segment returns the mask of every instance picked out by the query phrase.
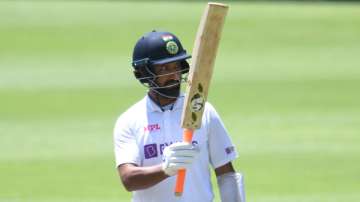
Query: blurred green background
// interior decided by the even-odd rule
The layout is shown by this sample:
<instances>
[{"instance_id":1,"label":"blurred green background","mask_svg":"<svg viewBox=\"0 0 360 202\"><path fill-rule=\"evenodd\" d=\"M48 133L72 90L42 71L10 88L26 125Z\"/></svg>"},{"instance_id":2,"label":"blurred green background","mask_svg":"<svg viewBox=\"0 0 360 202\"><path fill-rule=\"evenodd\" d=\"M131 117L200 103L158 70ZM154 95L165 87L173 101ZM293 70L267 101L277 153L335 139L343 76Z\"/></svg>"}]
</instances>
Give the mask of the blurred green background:
<instances>
[{"instance_id":1,"label":"blurred green background","mask_svg":"<svg viewBox=\"0 0 360 202\"><path fill-rule=\"evenodd\" d=\"M117 116L142 97L146 91L133 77L130 66L132 49L137 39L144 33L153 29L168 30L177 34L186 48L191 52L193 43L201 15L205 6L205 2L93 2L2 1L0 5L0 202L130 202L131 194L126 192L120 183L114 165L112 131ZM360 4L350 3L265 3L247 3L231 2L217 59L209 100L215 106L222 117L240 154L240 158L234 162L236 169L245 173L248 202L311 202L360 201L360 58ZM216 201L220 200L215 186Z\"/></svg>"}]
</instances>

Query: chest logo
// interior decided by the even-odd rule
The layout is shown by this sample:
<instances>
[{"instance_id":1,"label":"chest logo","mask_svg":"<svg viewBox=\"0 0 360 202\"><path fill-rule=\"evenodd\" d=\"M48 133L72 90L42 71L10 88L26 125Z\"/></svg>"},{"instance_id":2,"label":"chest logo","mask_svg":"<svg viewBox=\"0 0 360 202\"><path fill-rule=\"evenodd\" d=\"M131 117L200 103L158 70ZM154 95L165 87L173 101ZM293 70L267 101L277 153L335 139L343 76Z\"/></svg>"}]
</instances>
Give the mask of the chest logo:
<instances>
[{"instance_id":1,"label":"chest logo","mask_svg":"<svg viewBox=\"0 0 360 202\"><path fill-rule=\"evenodd\" d=\"M153 158L158 156L157 147L157 145L155 144L149 144L144 146L144 151L145 159L148 159Z\"/></svg>"},{"instance_id":2,"label":"chest logo","mask_svg":"<svg viewBox=\"0 0 360 202\"><path fill-rule=\"evenodd\" d=\"M149 125L144 127L144 132L153 132L157 131L161 129L159 124L149 124Z\"/></svg>"}]
</instances>

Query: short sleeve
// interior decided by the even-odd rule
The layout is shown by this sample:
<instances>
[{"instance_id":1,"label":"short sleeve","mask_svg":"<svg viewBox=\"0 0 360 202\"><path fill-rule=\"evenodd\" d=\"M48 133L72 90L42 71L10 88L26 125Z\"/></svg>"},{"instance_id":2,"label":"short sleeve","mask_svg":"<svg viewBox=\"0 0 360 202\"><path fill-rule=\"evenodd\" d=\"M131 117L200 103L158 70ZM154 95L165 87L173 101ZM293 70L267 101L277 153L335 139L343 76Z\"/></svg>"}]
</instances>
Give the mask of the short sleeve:
<instances>
[{"instance_id":1,"label":"short sleeve","mask_svg":"<svg viewBox=\"0 0 360 202\"><path fill-rule=\"evenodd\" d=\"M206 108L207 106L207 112L209 128L208 135L209 133L208 139L210 162L213 168L217 168L237 158L236 148L232 142L224 125L221 119L216 111L211 104L207 103Z\"/></svg>"},{"instance_id":2,"label":"short sleeve","mask_svg":"<svg viewBox=\"0 0 360 202\"><path fill-rule=\"evenodd\" d=\"M117 121L115 125L114 132L114 147L115 155L116 167L117 167L122 164L127 163L133 163L139 165L140 165L140 160L139 149L137 143L136 137L131 130L131 128L127 122L126 120L121 117L117 120Z\"/></svg>"}]
</instances>

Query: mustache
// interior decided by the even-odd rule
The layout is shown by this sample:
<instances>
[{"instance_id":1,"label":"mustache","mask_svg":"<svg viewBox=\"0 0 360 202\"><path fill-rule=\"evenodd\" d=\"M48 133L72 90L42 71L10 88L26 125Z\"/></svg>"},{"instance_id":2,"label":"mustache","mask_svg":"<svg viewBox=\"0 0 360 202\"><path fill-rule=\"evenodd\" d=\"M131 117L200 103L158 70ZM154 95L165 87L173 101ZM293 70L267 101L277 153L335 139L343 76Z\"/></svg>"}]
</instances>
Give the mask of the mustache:
<instances>
[{"instance_id":1,"label":"mustache","mask_svg":"<svg viewBox=\"0 0 360 202\"><path fill-rule=\"evenodd\" d=\"M176 85L180 85L180 80L175 80L173 79L165 82L165 86Z\"/></svg>"}]
</instances>

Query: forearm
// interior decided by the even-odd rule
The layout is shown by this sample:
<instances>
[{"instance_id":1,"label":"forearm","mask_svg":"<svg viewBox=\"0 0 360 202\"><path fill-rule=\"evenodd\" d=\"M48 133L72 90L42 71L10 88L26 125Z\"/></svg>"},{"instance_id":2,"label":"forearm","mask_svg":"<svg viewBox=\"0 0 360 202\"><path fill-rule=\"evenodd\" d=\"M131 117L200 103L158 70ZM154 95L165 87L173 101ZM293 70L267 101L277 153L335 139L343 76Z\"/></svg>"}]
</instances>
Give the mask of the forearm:
<instances>
[{"instance_id":1,"label":"forearm","mask_svg":"<svg viewBox=\"0 0 360 202\"><path fill-rule=\"evenodd\" d=\"M120 175L121 177L122 182L128 191L132 191L149 188L150 187L160 182L168 177L164 172L162 169L161 164L159 165L147 167L143 167L131 166L123 165L119 167L119 172L120 174L120 169L126 169L127 171L128 172L123 172L123 175Z\"/></svg>"}]
</instances>

